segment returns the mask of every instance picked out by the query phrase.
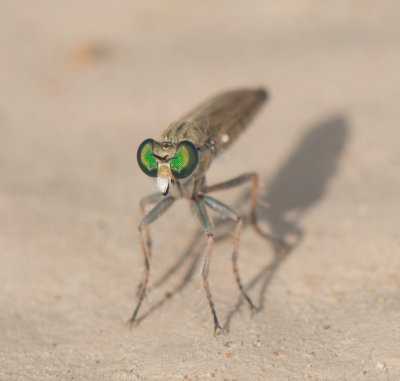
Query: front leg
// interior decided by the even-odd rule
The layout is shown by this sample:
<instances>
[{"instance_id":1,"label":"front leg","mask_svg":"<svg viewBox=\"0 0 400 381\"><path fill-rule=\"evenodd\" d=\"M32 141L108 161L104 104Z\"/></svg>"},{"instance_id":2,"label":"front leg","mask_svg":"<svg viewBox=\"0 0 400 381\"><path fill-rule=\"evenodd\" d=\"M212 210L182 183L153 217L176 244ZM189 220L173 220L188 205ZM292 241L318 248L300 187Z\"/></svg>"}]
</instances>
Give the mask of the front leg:
<instances>
[{"instance_id":1,"label":"front leg","mask_svg":"<svg viewBox=\"0 0 400 381\"><path fill-rule=\"evenodd\" d=\"M223 331L221 327L218 320L208 280L209 271L209 267L211 256L214 240L214 235L213 228L204 204L200 199L194 199L193 202L193 210L198 218L204 230L207 235L207 244L204 253L204 258L202 272L203 287L205 291L214 322L214 336L217 330Z\"/></svg>"},{"instance_id":2,"label":"front leg","mask_svg":"<svg viewBox=\"0 0 400 381\"><path fill-rule=\"evenodd\" d=\"M145 270L142 282L141 281L139 292L137 305L131 317L128 322L132 326L136 319L139 310L145 295L148 283L150 271L150 249L147 243L145 236L145 231L148 226L160 216L172 205L175 200L171 197L167 197L161 199L150 211L149 213L144 216L138 227L140 243L144 260Z\"/></svg>"},{"instance_id":3,"label":"front leg","mask_svg":"<svg viewBox=\"0 0 400 381\"><path fill-rule=\"evenodd\" d=\"M152 205L160 201L160 199L164 196L159 192L144 197L140 200L139 205L140 210L142 215L142 218L144 218L146 214L146 206ZM152 244L151 239L149 226L144 227L144 233L146 245L148 250L148 255L150 259L151 257L151 248Z\"/></svg>"},{"instance_id":4,"label":"front leg","mask_svg":"<svg viewBox=\"0 0 400 381\"><path fill-rule=\"evenodd\" d=\"M224 216L228 217L236 222L236 227L234 235L234 240L232 256L232 266L235 279L240 291L247 302L249 306L252 311L256 311L256 308L251 299L246 292L243 285L239 274L238 265L238 257L240 237L242 225L242 218L237 212L227 205L209 196L202 195L200 197L206 205Z\"/></svg>"}]
</instances>

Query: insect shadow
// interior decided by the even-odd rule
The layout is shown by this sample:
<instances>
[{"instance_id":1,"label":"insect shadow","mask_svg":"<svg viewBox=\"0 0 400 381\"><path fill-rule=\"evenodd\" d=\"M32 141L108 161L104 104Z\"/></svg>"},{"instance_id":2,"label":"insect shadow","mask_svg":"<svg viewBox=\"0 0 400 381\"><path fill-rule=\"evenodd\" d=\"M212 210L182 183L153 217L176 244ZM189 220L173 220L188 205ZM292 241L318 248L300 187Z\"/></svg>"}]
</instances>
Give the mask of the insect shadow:
<instances>
[{"instance_id":1,"label":"insect shadow","mask_svg":"<svg viewBox=\"0 0 400 381\"><path fill-rule=\"evenodd\" d=\"M331 180L338 171L339 159L342 154L349 136L349 127L347 119L342 115L336 115L319 122L308 129L293 151L264 187L265 193L261 194L259 202L269 204L269 208L259 208L259 220L262 225L267 225L270 234L283 240L288 246L288 250L283 257L276 249L272 260L254 276L245 286L246 290L250 291L257 286L259 290L257 305L258 312L265 308L265 296L268 286L282 264L301 243L305 235L305 231L301 226L301 220L307 212L315 204L323 198ZM150 309L137 319L138 324L154 311L162 306L165 302L183 289L196 273L203 249L204 232L197 231L194 235L180 256L170 268L154 283L152 288L159 288L189 260L189 266L182 279L172 291L168 292L164 298L152 305ZM227 221L223 219L215 220L216 242L226 239L230 235L224 227ZM241 295L235 305L228 313L223 326L224 331L229 332L232 318L239 310L243 302ZM247 210L250 195L249 191L244 191L234 204L235 210ZM247 217L243 212L244 227L249 225Z\"/></svg>"},{"instance_id":2,"label":"insect shadow","mask_svg":"<svg viewBox=\"0 0 400 381\"><path fill-rule=\"evenodd\" d=\"M257 305L259 310L263 310L265 306L265 294L268 286L282 264L301 243L305 235L305 231L301 226L301 220L309 209L323 198L331 180L338 171L339 161L349 136L349 127L347 119L342 115L335 115L320 122L310 127L306 132L290 155L264 187L265 193L260 195L260 200L266 202L269 207L259 209L259 216L260 222L264 222L269 226L272 236L279 237L288 244L288 251L284 257L275 252L272 261L259 271L245 287L249 291L260 284L260 288ZM224 330L229 331L230 322L235 313L239 311L242 301L240 297L233 310L229 312L224 325ZM248 190L238 201L239 206L244 203L249 196Z\"/></svg>"}]
</instances>

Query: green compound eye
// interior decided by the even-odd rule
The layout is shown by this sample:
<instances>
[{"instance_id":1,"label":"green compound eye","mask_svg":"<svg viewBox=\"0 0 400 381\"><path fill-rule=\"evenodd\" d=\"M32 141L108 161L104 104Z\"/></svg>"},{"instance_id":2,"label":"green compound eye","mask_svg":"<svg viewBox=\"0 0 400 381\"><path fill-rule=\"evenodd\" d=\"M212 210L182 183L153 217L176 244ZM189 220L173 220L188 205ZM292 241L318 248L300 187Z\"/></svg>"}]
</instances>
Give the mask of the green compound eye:
<instances>
[{"instance_id":1,"label":"green compound eye","mask_svg":"<svg viewBox=\"0 0 400 381\"><path fill-rule=\"evenodd\" d=\"M153 139L148 139L143 142L140 145L137 152L137 160L140 167L145 174L152 177L157 177L158 167L157 161L153 154L153 143L154 143Z\"/></svg>"},{"instance_id":2,"label":"green compound eye","mask_svg":"<svg viewBox=\"0 0 400 381\"><path fill-rule=\"evenodd\" d=\"M176 154L170 163L171 172L176 179L182 179L188 176L193 172L196 167L198 163L198 152L194 144L189 141L184 141L179 143L177 149Z\"/></svg>"}]
</instances>

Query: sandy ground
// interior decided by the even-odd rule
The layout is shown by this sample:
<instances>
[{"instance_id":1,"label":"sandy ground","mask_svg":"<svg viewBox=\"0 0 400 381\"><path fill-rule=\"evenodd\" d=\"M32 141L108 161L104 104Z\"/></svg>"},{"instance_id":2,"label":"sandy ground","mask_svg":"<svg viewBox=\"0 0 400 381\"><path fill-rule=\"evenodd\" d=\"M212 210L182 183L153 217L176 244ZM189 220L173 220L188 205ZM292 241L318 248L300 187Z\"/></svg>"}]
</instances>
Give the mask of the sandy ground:
<instances>
[{"instance_id":1,"label":"sandy ground","mask_svg":"<svg viewBox=\"0 0 400 381\"><path fill-rule=\"evenodd\" d=\"M241 1L52 1L17 1L0 4L0 306L0 380L182 380L400 380L400 173L400 34L398 1L252 1L249 7ZM209 309L201 286L200 267L205 240L187 204L181 200L153 226L154 251L151 286L140 315L140 324L130 331L125 324L133 309L143 267L136 227L140 221L139 198L156 190L154 181L141 173L136 162L137 145L147 137L157 138L168 124L206 97L226 88L266 85L271 93L271 101L233 148L211 166L209 184L251 170L261 174L261 221L264 228L296 244L284 260L275 260L270 246L247 227L243 233L240 254L240 268L245 285L260 310L254 317L240 299L230 266L232 224L218 222L219 237L212 262L210 281L224 333L214 338ZM248 210L248 189L243 187L234 191L218 193L218 197L244 213Z\"/></svg>"}]
</instances>

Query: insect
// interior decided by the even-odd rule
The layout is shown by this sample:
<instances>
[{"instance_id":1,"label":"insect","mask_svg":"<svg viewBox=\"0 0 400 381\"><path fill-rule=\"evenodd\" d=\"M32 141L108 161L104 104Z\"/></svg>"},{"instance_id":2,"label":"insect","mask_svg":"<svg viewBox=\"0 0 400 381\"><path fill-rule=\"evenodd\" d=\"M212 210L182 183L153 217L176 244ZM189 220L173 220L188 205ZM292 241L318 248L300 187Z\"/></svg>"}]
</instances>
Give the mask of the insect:
<instances>
[{"instance_id":1,"label":"insect","mask_svg":"<svg viewBox=\"0 0 400 381\"><path fill-rule=\"evenodd\" d=\"M169 125L158 141L147 139L140 144L137 153L138 165L146 175L156 178L158 192L144 197L140 202L140 209L144 216L138 227L140 243L145 265L144 276L139 288L137 305L129 321L130 325L135 322L146 292L150 273L151 243L149 225L159 217L178 199L183 197L191 201L192 208L207 236L202 269L202 281L214 323L214 335L217 330L222 330L218 319L209 284L208 277L214 238L213 227L207 212L207 207L233 220L236 224L234 235L232 260L233 272L239 289L252 311L257 309L245 290L240 277L237 263L240 237L242 226L242 217L229 206L208 195L211 192L228 189L248 182L252 183L250 220L255 230L272 241L276 239L260 231L257 221L258 176L255 172L246 173L232 179L210 186L206 182L205 174L212 161L234 142L268 98L267 90L259 89L242 89L225 92L211 98L189 112L177 121ZM145 215L146 206L156 205Z\"/></svg>"}]
</instances>

